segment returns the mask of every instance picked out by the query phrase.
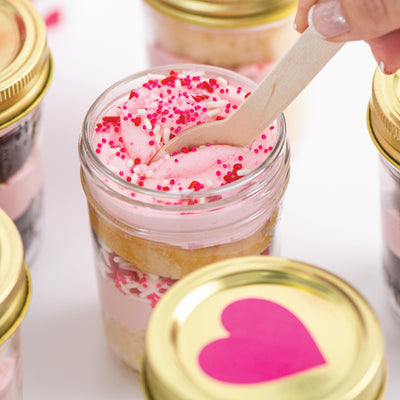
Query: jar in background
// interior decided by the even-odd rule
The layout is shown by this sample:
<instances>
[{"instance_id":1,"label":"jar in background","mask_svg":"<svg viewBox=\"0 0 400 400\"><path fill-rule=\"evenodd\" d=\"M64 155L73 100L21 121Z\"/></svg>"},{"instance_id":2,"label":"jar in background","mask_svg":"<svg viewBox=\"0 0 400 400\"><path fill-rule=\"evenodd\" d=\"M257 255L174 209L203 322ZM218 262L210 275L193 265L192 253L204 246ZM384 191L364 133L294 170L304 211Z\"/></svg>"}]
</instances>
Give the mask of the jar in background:
<instances>
[{"instance_id":1,"label":"jar in background","mask_svg":"<svg viewBox=\"0 0 400 400\"><path fill-rule=\"evenodd\" d=\"M45 25L40 15L29 0L5 0L0 3L0 206L14 221L22 237L26 261L31 265L39 245L41 228L43 180L41 146L40 140L42 99L49 86L52 73L52 62L47 45Z\"/></svg>"},{"instance_id":2,"label":"jar in background","mask_svg":"<svg viewBox=\"0 0 400 400\"><path fill-rule=\"evenodd\" d=\"M146 352L141 374L142 386L147 400L211 400L274 399L297 400L383 400L387 376L387 372L381 328L373 311L357 291L335 275L313 266L291 260L267 256L255 256L224 260L210 265L189 275L176 284L160 301L151 317L146 338Z\"/></svg>"},{"instance_id":3,"label":"jar in background","mask_svg":"<svg viewBox=\"0 0 400 400\"><path fill-rule=\"evenodd\" d=\"M392 75L385 75L377 68L373 77L372 94L368 110L368 126L371 137L380 154L380 182L381 216L383 239L383 265L386 281L389 288L391 301L396 311L400 316L400 71Z\"/></svg>"},{"instance_id":4,"label":"jar in background","mask_svg":"<svg viewBox=\"0 0 400 400\"><path fill-rule=\"evenodd\" d=\"M185 159L188 149L182 149L182 153L162 160L164 171L179 163L186 165L168 174L155 187L143 187L144 182L151 182L161 173L158 164L137 163L127 136L129 129L138 129L143 135L143 143L154 144L174 129L178 130L187 121L215 114L217 105L229 113L237 105L213 100L212 93L225 93L243 99L246 93L254 88L255 83L238 74L216 67L184 64L157 68L139 73L117 83L107 90L94 102L85 119L79 145L82 184L87 197L94 247L96 268L105 330L110 345L121 359L135 369L139 368L144 350L144 337L149 317L158 300L176 281L192 271L212 262L234 256L264 254L276 251L276 228L283 197L289 178L289 151L283 114L260 138L271 142L264 147L260 143L250 150L255 157L260 157L260 164L253 170L242 170L240 148L229 150L227 146L195 148ZM197 167L201 176L203 164L216 169L205 179L188 177ZM148 99L144 96L151 96L151 90L160 90L160 97ZM171 129L162 123L171 118L177 123ZM197 85L205 88L205 95L194 91ZM223 178L228 184L213 186L212 180L219 182ZM232 152L228 163L223 156L225 151ZM190 104L185 112L181 109L190 100ZM208 156L217 148L218 156ZM143 154L148 148L139 148L139 154ZM163 98L165 108L158 107ZM136 101L140 108L134 112ZM125 165L131 169L124 172ZM117 158L118 163L110 165Z\"/></svg>"},{"instance_id":5,"label":"jar in background","mask_svg":"<svg viewBox=\"0 0 400 400\"><path fill-rule=\"evenodd\" d=\"M143 0L143 6L145 19L147 59L150 67L176 63L197 63L213 65L232 70L248 77L256 82L260 82L275 64L287 51L298 37L298 33L293 29L294 17L297 5L296 0L258 0L254 1L232 0L210 0L190 1L168 0ZM301 94L285 111L289 138L294 148L304 134L304 110L306 103L306 94Z\"/></svg>"},{"instance_id":6,"label":"jar in background","mask_svg":"<svg viewBox=\"0 0 400 400\"><path fill-rule=\"evenodd\" d=\"M19 334L20 324L25 314L30 300L31 290L29 272L24 262L22 241L18 231L15 225L9 217L0 208L0 400L17 400L22 398L22 369L20 353L20 339Z\"/></svg>"}]
</instances>

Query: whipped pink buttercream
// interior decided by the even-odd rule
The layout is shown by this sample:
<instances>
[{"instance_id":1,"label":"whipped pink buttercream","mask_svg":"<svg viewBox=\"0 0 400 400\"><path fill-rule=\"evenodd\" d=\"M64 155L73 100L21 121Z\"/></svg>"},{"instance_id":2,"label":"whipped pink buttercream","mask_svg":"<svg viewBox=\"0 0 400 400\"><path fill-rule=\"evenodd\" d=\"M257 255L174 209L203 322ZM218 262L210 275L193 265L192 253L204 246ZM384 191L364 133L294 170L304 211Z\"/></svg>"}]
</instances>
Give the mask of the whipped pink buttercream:
<instances>
[{"instance_id":1,"label":"whipped pink buttercream","mask_svg":"<svg viewBox=\"0 0 400 400\"><path fill-rule=\"evenodd\" d=\"M168 156L148 165L149 161L164 144L184 130L194 125L228 117L249 94L240 87L235 87L223 78L203 78L201 73L179 74L173 71L167 76L151 75L141 88L132 90L128 99L109 110L97 124L94 146L98 157L110 170L123 179L134 184L156 190L181 192L215 188L236 180L253 170L264 161L268 152L272 150L275 136L272 127L261 133L250 147L237 147L224 145L204 146L197 148L184 148L176 155Z\"/></svg>"}]
</instances>

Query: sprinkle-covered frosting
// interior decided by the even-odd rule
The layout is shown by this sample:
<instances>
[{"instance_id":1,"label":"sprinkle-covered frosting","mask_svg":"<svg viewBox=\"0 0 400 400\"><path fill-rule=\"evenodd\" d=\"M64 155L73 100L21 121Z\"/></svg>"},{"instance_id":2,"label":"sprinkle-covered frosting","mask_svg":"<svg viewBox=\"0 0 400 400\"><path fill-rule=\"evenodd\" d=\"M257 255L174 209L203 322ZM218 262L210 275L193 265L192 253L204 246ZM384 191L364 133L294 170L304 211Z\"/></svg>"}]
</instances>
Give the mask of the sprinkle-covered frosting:
<instances>
[{"instance_id":1,"label":"sprinkle-covered frosting","mask_svg":"<svg viewBox=\"0 0 400 400\"><path fill-rule=\"evenodd\" d=\"M250 93L232 85L222 77L205 78L202 73L194 72L183 74L171 70L168 76L158 75L148 75L147 80L141 87L132 89L127 99L121 104L116 104L101 117L96 126L93 145L97 156L113 173L130 183L160 191L189 192L219 187L239 179L254 169L263 162L273 147L275 135L275 127L271 126L259 135L250 148L224 145L207 145L190 148L183 147L178 154L168 155L148 165L149 161L163 145L184 130L197 124L223 119L229 116Z\"/></svg>"},{"instance_id":2,"label":"sprinkle-covered frosting","mask_svg":"<svg viewBox=\"0 0 400 400\"><path fill-rule=\"evenodd\" d=\"M153 309L158 301L163 295L176 281L169 278L156 275L148 272L144 272L121 257L109 248L96 236L96 241L98 248L97 264L103 277L110 279L121 294L129 296L140 302L149 304Z\"/></svg>"}]
</instances>

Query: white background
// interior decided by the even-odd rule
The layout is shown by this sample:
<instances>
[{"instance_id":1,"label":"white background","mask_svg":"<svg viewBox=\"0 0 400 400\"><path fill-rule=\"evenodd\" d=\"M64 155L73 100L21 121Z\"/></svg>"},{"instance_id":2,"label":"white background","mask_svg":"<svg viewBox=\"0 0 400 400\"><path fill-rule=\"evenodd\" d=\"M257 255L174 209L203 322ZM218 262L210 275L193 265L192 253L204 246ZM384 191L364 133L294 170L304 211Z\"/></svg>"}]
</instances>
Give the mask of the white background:
<instances>
[{"instance_id":1,"label":"white background","mask_svg":"<svg viewBox=\"0 0 400 400\"><path fill-rule=\"evenodd\" d=\"M82 122L88 107L105 88L120 79L147 67L144 48L145 25L139 0L84 0L57 1L35 0L42 13L59 6L63 16L59 25L49 29L48 36L55 67L52 85L45 99L44 136L46 171L45 208L43 243L35 263L31 267L33 286L32 302L22 326L24 398L28 400L113 399L143 399L137 375L115 358L106 344L100 317L85 197L80 185L77 145ZM355 286L366 298L377 313L383 328L390 375L385 399L398 400L400 391L400 324L388 305L388 293L383 283L380 257L381 235L379 215L378 158L366 128L366 112L375 63L365 43L348 43L308 87L304 96L311 99L306 116L307 126L302 144L294 149L291 180L287 191L281 225L281 255L317 265L336 273Z\"/></svg>"}]
</instances>

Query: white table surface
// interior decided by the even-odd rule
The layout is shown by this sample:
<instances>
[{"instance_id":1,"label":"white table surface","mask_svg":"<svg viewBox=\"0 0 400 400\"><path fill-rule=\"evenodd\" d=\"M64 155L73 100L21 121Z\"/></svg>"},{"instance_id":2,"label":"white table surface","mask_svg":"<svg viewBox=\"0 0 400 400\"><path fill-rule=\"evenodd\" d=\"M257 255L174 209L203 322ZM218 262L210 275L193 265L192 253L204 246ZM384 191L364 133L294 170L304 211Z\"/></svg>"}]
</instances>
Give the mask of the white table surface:
<instances>
[{"instance_id":1,"label":"white table surface","mask_svg":"<svg viewBox=\"0 0 400 400\"><path fill-rule=\"evenodd\" d=\"M117 360L106 345L99 309L86 202L80 183L77 144L83 118L88 108L102 90L122 78L147 67L144 46L145 31L140 0L101 1L97 0L34 0L42 14L57 8L61 9L61 20L57 26L49 27L48 36L55 64L53 83L45 99L44 132L46 172L45 207L43 242L36 261L31 267L33 294L30 308L22 326L24 399L31 400L143 399L137 375ZM398 400L400 393L400 324L388 305L388 295L383 282L380 255L381 230L379 217L378 158L366 127L366 111L375 63L366 44L360 42L347 44L306 89L305 95L312 100L308 107L306 132L301 147L297 147L281 222L281 255L317 265L337 274L355 286L366 298L377 313L383 328L390 375L385 399Z\"/></svg>"}]
</instances>

